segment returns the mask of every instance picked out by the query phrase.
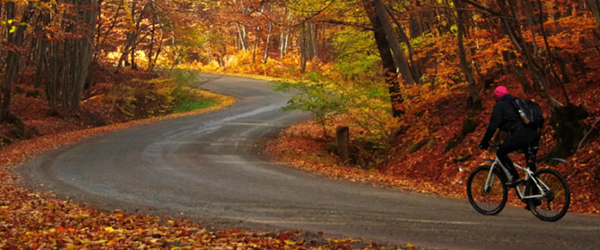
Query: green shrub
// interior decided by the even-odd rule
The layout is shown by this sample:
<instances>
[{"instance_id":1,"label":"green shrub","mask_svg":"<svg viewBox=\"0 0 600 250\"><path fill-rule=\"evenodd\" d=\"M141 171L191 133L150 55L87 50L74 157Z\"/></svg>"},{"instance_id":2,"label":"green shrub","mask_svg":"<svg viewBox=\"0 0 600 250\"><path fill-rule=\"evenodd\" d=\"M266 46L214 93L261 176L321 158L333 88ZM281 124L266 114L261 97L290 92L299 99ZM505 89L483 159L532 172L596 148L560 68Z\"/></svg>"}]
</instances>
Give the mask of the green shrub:
<instances>
[{"instance_id":1,"label":"green shrub","mask_svg":"<svg viewBox=\"0 0 600 250\"><path fill-rule=\"evenodd\" d=\"M280 91L295 91L296 93L288 102L286 106L282 109L287 110L299 110L311 112L316 120L321 126L323 130L323 136L327 138L327 123L332 115L343 113L346 108L340 93L326 84L318 82L315 75L311 75L312 81L296 83L285 82L283 81L276 82L276 89Z\"/></svg>"},{"instance_id":2,"label":"green shrub","mask_svg":"<svg viewBox=\"0 0 600 250\"><path fill-rule=\"evenodd\" d=\"M283 82L276 82L276 88L281 91L293 91L294 95L288 102L284 110L296 109L311 112L323 130L323 138L327 137L329 121L340 115L347 123L351 130L351 156L354 163L365 168L369 168L381 162L385 153L391 148L391 140L396 133L400 124L398 120L391 115L389 96L383 85L366 82L354 87L331 80L322 80L318 74L313 73L305 76L310 80L297 83Z\"/></svg>"}]
</instances>

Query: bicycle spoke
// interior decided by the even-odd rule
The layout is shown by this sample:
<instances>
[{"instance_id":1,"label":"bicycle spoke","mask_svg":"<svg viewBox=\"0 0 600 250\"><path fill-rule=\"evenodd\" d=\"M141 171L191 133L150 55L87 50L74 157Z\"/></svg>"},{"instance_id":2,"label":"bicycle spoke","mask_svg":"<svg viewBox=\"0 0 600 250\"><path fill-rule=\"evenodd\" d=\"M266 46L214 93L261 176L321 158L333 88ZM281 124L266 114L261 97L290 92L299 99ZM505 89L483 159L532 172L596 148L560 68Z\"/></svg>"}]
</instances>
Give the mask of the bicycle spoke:
<instances>
[{"instance_id":1,"label":"bicycle spoke","mask_svg":"<svg viewBox=\"0 0 600 250\"><path fill-rule=\"evenodd\" d=\"M482 214L491 215L499 213L505 205L507 194L506 186L503 185L501 177L500 179L495 172L490 174L490 166L483 166L474 170L467 183L467 193L469 197L469 200L475 209Z\"/></svg>"},{"instance_id":2,"label":"bicycle spoke","mask_svg":"<svg viewBox=\"0 0 600 250\"><path fill-rule=\"evenodd\" d=\"M555 221L561 218L566 212L570 203L570 193L567 182L556 171L548 169L541 169L534 174L539 182L539 187L532 182L528 186L527 195L533 195L541 193L538 187L544 188L543 197L536 199L531 199L527 201L529 206L532 208L532 212L540 219L550 221Z\"/></svg>"}]
</instances>

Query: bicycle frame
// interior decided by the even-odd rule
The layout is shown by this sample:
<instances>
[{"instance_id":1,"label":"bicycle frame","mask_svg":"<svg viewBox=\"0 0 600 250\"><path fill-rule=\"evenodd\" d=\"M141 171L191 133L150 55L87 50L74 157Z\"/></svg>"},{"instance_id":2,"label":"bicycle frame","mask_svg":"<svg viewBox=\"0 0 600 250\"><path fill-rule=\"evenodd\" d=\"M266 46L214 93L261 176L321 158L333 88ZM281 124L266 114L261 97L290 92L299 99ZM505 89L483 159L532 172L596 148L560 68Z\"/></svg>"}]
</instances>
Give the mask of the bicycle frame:
<instances>
[{"instance_id":1,"label":"bicycle frame","mask_svg":"<svg viewBox=\"0 0 600 250\"><path fill-rule=\"evenodd\" d=\"M533 172L529 168L525 168L515 163L512 164L517 168L520 169L525 173L525 179L524 177L525 184L530 178L540 191L540 194L525 196L525 192L526 184L521 188L519 186L515 186L516 192L517 190L518 195L522 200L540 198L544 197L546 194L546 190L549 190L549 187L539 179L533 177ZM489 191L493 182L493 170L498 164L504 172L508 171L502 165L497 156L494 160L488 159L484 159L484 161L488 161L492 162L484 188Z\"/></svg>"}]
</instances>

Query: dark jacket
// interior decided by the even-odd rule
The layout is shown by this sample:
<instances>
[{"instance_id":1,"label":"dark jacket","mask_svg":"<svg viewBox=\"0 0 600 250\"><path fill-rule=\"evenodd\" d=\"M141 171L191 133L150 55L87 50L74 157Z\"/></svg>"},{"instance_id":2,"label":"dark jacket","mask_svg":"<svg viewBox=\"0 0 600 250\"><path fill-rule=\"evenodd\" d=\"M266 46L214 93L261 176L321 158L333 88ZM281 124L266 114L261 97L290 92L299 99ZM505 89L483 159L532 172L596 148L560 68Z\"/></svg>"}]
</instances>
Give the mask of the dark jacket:
<instances>
[{"instance_id":1,"label":"dark jacket","mask_svg":"<svg viewBox=\"0 0 600 250\"><path fill-rule=\"evenodd\" d=\"M514 105L516 99L514 96L507 94L502 97L495 105L491 117L490 122L485 135L481 142L486 145L493 136L495 132L498 128L503 131L506 131L512 133L517 130L526 128L525 124L520 117Z\"/></svg>"}]
</instances>

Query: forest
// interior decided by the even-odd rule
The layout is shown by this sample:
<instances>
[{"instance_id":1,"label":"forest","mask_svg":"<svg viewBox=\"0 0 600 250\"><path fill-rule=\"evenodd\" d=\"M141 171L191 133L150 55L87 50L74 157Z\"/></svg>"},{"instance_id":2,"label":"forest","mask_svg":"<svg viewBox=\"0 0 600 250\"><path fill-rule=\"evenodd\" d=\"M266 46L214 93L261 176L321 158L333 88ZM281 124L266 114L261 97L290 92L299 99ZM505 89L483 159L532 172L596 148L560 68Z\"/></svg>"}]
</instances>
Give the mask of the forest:
<instances>
[{"instance_id":1,"label":"forest","mask_svg":"<svg viewBox=\"0 0 600 250\"><path fill-rule=\"evenodd\" d=\"M39 147L55 147L59 142L38 143L30 150L23 149L24 143L51 135L179 113L205 107L229 105L233 100L196 89L195 72L242 75L272 79L275 87L282 90L293 89L297 92L285 108L310 111L315 120L286 129L267 149L275 157L292 162L295 166L328 176L423 192L464 198L464 182L470 170L482 163L479 159L492 153L476 149L485 132L494 103L492 91L497 86L506 85L513 96L535 100L543 108L545 119L540 154L565 158L570 162L553 167L563 174L572 187L573 198L572 211L600 214L600 164L598 133L600 114L600 0L538 0L294 0L0 0L0 143L3 166L21 162L26 154L40 153ZM346 159L336 156L335 131L338 126L350 127L350 155ZM3 196L21 200L28 193L8 182L3 184ZM31 239L29 235L11 236L17 245ZM70 141L59 135L48 140ZM2 178L12 175L3 169ZM61 233L70 231L66 225Z\"/></svg>"}]
</instances>

